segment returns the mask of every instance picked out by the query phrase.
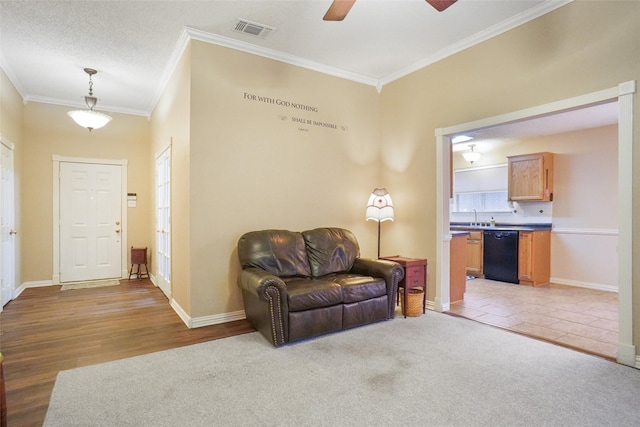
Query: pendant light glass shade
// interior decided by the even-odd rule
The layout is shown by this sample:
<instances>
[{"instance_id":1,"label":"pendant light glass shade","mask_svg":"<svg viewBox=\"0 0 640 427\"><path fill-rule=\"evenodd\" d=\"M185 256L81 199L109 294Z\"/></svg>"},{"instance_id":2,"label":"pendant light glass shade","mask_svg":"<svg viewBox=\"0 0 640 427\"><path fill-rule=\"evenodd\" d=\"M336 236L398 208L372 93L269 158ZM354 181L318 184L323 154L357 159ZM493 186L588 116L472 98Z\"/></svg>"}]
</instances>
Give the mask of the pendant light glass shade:
<instances>
[{"instance_id":1,"label":"pendant light glass shade","mask_svg":"<svg viewBox=\"0 0 640 427\"><path fill-rule=\"evenodd\" d=\"M481 153L474 151L475 144L469 144L470 150L471 151L463 153L463 155L464 159L472 164L476 161L479 160L482 155Z\"/></svg>"},{"instance_id":2,"label":"pendant light glass shade","mask_svg":"<svg viewBox=\"0 0 640 427\"><path fill-rule=\"evenodd\" d=\"M89 129L89 131L101 128L111 121L113 119L111 117L105 114L90 109L88 110L72 110L67 113L76 123L82 127Z\"/></svg>"}]
</instances>

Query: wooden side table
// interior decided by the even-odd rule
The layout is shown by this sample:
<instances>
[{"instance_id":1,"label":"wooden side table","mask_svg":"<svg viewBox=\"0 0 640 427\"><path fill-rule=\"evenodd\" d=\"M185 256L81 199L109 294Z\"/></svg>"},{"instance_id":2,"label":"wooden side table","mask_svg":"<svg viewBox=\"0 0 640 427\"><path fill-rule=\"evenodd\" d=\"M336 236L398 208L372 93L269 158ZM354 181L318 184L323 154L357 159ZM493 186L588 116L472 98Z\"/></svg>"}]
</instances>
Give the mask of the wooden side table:
<instances>
[{"instance_id":1,"label":"wooden side table","mask_svg":"<svg viewBox=\"0 0 640 427\"><path fill-rule=\"evenodd\" d=\"M397 255L395 256L388 256L380 258L387 260L396 262L402 266L405 271L405 275L398 285L398 299L400 296L400 288L403 288L403 297L404 305L403 314L406 319L407 301L408 303L407 297L409 289L416 288L423 288L423 315L426 311L427 277L427 269L428 263L427 259L410 258Z\"/></svg>"},{"instance_id":2,"label":"wooden side table","mask_svg":"<svg viewBox=\"0 0 640 427\"><path fill-rule=\"evenodd\" d=\"M147 263L147 248L137 248L131 247L131 267L129 273L129 278L130 280L132 275L136 275L139 280L144 276L149 279L149 275ZM143 264L145 268L145 272L141 272L141 267ZM137 265L137 271L133 271L135 265Z\"/></svg>"}]
</instances>

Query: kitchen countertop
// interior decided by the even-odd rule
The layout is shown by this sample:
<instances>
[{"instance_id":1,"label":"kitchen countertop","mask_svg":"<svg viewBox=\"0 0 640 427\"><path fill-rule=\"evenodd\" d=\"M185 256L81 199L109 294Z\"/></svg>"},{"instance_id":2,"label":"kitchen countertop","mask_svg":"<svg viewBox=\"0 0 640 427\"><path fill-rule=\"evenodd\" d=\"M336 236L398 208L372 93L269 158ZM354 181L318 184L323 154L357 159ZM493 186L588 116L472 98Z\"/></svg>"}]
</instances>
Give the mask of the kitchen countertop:
<instances>
[{"instance_id":1,"label":"kitchen countertop","mask_svg":"<svg viewBox=\"0 0 640 427\"><path fill-rule=\"evenodd\" d=\"M455 231L489 230L506 231L529 231L552 230L552 224L497 224L494 226L473 226L468 223L450 223L450 230Z\"/></svg>"},{"instance_id":2,"label":"kitchen countertop","mask_svg":"<svg viewBox=\"0 0 640 427\"><path fill-rule=\"evenodd\" d=\"M455 230L451 229L449 233L453 236L465 235L469 235L470 231L468 230Z\"/></svg>"}]
</instances>

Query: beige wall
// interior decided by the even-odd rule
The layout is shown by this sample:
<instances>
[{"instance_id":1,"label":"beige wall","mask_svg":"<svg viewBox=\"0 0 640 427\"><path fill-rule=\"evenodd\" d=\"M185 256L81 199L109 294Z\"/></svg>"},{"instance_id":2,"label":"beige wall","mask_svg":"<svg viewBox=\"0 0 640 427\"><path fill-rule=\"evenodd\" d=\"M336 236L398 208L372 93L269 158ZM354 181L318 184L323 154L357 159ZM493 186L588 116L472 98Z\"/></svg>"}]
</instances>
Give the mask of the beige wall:
<instances>
[{"instance_id":1,"label":"beige wall","mask_svg":"<svg viewBox=\"0 0 640 427\"><path fill-rule=\"evenodd\" d=\"M151 189L149 182L149 120L144 117L112 113L113 121L106 126L91 133L75 124L67 115L68 107L32 102L24 105L24 161L22 167L22 178L19 190L23 196L22 215L22 282L51 281L53 271L53 210L52 155L67 157L128 160L128 192L134 192L138 194L137 208L128 208L128 246L151 246L148 226Z\"/></svg>"},{"instance_id":2,"label":"beige wall","mask_svg":"<svg viewBox=\"0 0 640 427\"><path fill-rule=\"evenodd\" d=\"M200 42L192 42L190 230L191 238L191 315L197 317L243 310L241 296L236 284L239 265L235 248L239 237L245 232L269 228L299 230L324 226L351 228L359 238L363 255L376 256L375 226L363 220L368 197L373 188L385 184L379 180L378 141L378 94L374 88L325 75L260 57ZM293 117L337 125L337 129L293 122ZM279 100L318 108L316 112L278 104ZM273 103L262 102L245 97L245 93L273 99Z\"/></svg>"},{"instance_id":3,"label":"beige wall","mask_svg":"<svg viewBox=\"0 0 640 427\"><path fill-rule=\"evenodd\" d=\"M416 238L402 246L404 251L411 250L408 255L425 255L435 260L436 240L435 188L437 178L435 168L435 129L455 125L614 87L622 82L640 79L640 26L640 2L589 2L577 1L515 29L416 72L385 87L382 92L383 106L383 151L393 152L400 146L400 152L414 151L413 164L419 165L401 174L391 167L386 168L383 178L411 193L412 204L403 207L408 222L405 226ZM640 341L640 288L635 293L636 342ZM639 212L640 190L640 172L634 175L635 189L634 212ZM398 246L409 237L394 223L392 239ZM636 96L634 126L639 129L640 96ZM634 253L640 253L640 231L634 232ZM640 146L639 135L637 131L634 137L634 146ZM435 294L433 287L428 291L431 300ZM636 270L634 283L640 283ZM636 153L634 163L639 163Z\"/></svg>"},{"instance_id":4,"label":"beige wall","mask_svg":"<svg viewBox=\"0 0 640 427\"><path fill-rule=\"evenodd\" d=\"M153 188L155 181L155 158L171 145L172 158L171 169L171 243L172 247L171 270L171 296L187 314L191 312L191 290L190 271L191 267L190 228L190 182L191 178L190 153L191 71L191 49L188 45L152 115L151 143L152 147L149 159L150 169L149 180ZM149 213L150 235L155 237L155 192ZM151 244L152 260L156 252L156 241L153 237ZM157 264L152 262L151 269L152 273L157 273Z\"/></svg>"}]
</instances>

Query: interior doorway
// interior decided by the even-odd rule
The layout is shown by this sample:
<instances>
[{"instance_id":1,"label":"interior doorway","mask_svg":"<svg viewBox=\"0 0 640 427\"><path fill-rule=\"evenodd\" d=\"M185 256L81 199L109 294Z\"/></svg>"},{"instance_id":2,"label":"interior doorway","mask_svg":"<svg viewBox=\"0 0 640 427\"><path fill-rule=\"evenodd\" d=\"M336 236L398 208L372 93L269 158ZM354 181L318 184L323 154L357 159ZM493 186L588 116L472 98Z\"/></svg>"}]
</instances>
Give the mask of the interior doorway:
<instances>
[{"instance_id":1,"label":"interior doorway","mask_svg":"<svg viewBox=\"0 0 640 427\"><path fill-rule=\"evenodd\" d=\"M618 362L631 366L636 366L636 350L633 342L632 327L632 197L633 112L633 96L636 91L636 81L629 81L612 88L560 101L473 122L436 130L436 137L438 190L437 205L438 268L436 274L436 294L434 306L437 311L448 311L450 307L449 288L449 255L451 235L449 231L449 204L451 163L450 150L451 136L458 133L526 120L617 100L619 106L618 139L618 165L619 259L618 263L619 277L619 336L617 358Z\"/></svg>"},{"instance_id":2,"label":"interior doorway","mask_svg":"<svg viewBox=\"0 0 640 427\"><path fill-rule=\"evenodd\" d=\"M156 265L156 284L171 301L171 190L171 147L167 147L156 159Z\"/></svg>"},{"instance_id":3,"label":"interior doorway","mask_svg":"<svg viewBox=\"0 0 640 427\"><path fill-rule=\"evenodd\" d=\"M14 152L13 145L1 141L0 145L1 149L0 198L0 274L1 279L0 294L0 311L2 311L2 307L10 301L13 297L15 286L15 237L16 233L15 226L14 173Z\"/></svg>"}]
</instances>

